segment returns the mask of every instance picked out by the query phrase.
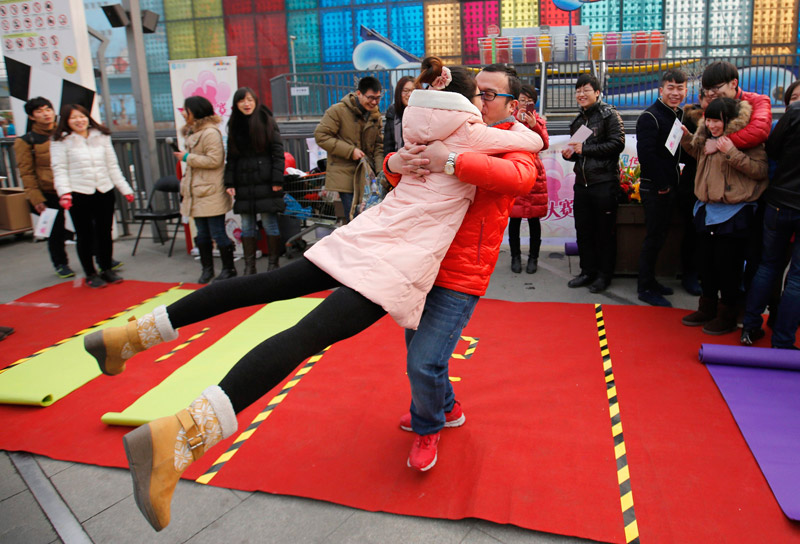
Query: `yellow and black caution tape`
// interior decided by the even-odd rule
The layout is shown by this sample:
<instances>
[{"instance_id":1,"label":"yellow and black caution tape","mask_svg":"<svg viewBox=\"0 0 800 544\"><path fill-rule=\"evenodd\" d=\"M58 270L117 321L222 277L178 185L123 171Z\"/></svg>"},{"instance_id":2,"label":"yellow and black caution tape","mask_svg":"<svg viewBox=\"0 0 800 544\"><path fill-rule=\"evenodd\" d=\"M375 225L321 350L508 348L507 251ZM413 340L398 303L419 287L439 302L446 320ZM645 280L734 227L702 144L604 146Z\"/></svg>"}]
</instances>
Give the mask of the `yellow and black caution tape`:
<instances>
[{"instance_id":1,"label":"yellow and black caution tape","mask_svg":"<svg viewBox=\"0 0 800 544\"><path fill-rule=\"evenodd\" d=\"M323 357L325 353L331 347L329 346L319 353L310 358L306 364L296 372L294 376L279 393L270 400L266 408L255 417L250 424L234 441L231 445L213 464L207 471L196 480L200 484L208 484L231 458L233 457L242 446L246 440L252 436L260 425L270 416L273 411L285 398L293 387L297 385L302 377L309 372L314 365Z\"/></svg>"},{"instance_id":2,"label":"yellow and black caution tape","mask_svg":"<svg viewBox=\"0 0 800 544\"><path fill-rule=\"evenodd\" d=\"M178 289L182 286L182 282L162 292L156 294L133 305L102 320L84 329L79 331L64 339L60 340L49 346L41 349L34 353L28 356L13 362L6 367L0 370L0 373L4 372L15 366L23 363L27 361L75 338L92 332L97 328L122 315L172 290Z\"/></svg>"},{"instance_id":3,"label":"yellow and black caution tape","mask_svg":"<svg viewBox=\"0 0 800 544\"><path fill-rule=\"evenodd\" d=\"M602 356L612 428L617 469L617 473L626 543L640 543L637 520L636 519L629 470L621 420L621 416L611 358L607 340L601 304L595 304L595 310L600 350Z\"/></svg>"},{"instance_id":4,"label":"yellow and black caution tape","mask_svg":"<svg viewBox=\"0 0 800 544\"><path fill-rule=\"evenodd\" d=\"M161 362L167 359L173 355L177 352L187 347L190 343L204 335L211 328L206 327L173 349L169 352L163 355L155 360L156 363Z\"/></svg>"},{"instance_id":5,"label":"yellow and black caution tape","mask_svg":"<svg viewBox=\"0 0 800 544\"><path fill-rule=\"evenodd\" d=\"M463 354L454 353L450 356L455 359L468 359L472 356L476 349L479 339L479 338L465 336L461 336L460 339L469 342L469 345Z\"/></svg>"}]
</instances>

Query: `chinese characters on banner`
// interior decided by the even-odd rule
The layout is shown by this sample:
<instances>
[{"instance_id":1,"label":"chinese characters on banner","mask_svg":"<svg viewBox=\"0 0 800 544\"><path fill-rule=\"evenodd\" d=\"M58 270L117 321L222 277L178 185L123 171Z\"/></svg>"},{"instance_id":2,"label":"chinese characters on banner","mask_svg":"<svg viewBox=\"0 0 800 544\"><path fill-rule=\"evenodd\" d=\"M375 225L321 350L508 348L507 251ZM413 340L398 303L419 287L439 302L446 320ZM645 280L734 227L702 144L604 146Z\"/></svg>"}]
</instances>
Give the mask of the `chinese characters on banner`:
<instances>
[{"instance_id":1,"label":"chinese characters on banner","mask_svg":"<svg viewBox=\"0 0 800 544\"><path fill-rule=\"evenodd\" d=\"M546 216L541 218L543 243L553 245L560 245L567 241L572 241L576 238L574 223L573 207L575 175L572 169L576 163L564 160L560 152L566 145L570 138L568 135L550 136L550 147L539 154L547 173L548 197L548 210ZM626 146L620 158L624 166L635 166L638 162L636 147L636 136L626 135Z\"/></svg>"}]
</instances>

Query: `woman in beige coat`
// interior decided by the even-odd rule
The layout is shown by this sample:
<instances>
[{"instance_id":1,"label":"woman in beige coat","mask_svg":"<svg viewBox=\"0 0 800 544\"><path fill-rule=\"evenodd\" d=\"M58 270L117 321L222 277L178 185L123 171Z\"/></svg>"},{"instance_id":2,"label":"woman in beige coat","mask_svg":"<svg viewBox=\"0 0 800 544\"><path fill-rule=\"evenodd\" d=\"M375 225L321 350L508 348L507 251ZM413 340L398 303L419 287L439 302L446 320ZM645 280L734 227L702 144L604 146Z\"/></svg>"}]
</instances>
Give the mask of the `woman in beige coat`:
<instances>
[{"instance_id":1,"label":"woman in beige coat","mask_svg":"<svg viewBox=\"0 0 800 544\"><path fill-rule=\"evenodd\" d=\"M699 250L702 293L697 311L684 317L681 322L687 326L703 326L703 332L712 335L726 334L736 330L748 230L753 227L757 201L767 186L767 156L763 143L748 149L737 149L728 136L746 127L750 122L752 107L747 101L738 101L728 98L717 98L711 102L705 111L704 119L693 136L685 135L683 142L684 149L697 159L697 170L695 180L695 194L698 200L694 209L694 222Z\"/></svg>"},{"instance_id":2,"label":"woman in beige coat","mask_svg":"<svg viewBox=\"0 0 800 544\"><path fill-rule=\"evenodd\" d=\"M186 169L181 181L180 189L182 198L181 209L182 216L194 218L197 231L195 242L200 254L202 273L197 282L207 284L214 277L214 269L212 251L212 239L216 241L222 261L222 271L215 281L237 276L233 261L234 244L228 237L225 230L225 215L232 207L232 201L224 186L224 148L222 136L218 126L222 119L215 115L212 104L205 97L193 96L185 100L183 114L186 121L186 152L175 152L176 157L186 163Z\"/></svg>"}]
</instances>

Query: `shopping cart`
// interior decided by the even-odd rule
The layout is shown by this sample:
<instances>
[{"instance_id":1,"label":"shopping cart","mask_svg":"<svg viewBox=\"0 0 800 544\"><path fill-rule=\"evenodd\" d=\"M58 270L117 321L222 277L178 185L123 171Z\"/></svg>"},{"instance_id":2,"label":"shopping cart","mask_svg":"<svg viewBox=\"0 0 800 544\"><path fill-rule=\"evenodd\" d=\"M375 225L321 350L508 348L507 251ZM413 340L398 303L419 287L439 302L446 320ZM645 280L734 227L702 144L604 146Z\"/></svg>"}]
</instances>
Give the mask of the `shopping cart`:
<instances>
[{"instance_id":1,"label":"shopping cart","mask_svg":"<svg viewBox=\"0 0 800 544\"><path fill-rule=\"evenodd\" d=\"M334 200L338 193L325 190L325 173L303 177L291 176L284 176L284 186L285 200L287 205L283 215L298 220L301 225L300 231L285 240L288 256L293 248L301 251L337 228L341 219L337 217ZM304 241L304 236L315 231L316 238L310 242Z\"/></svg>"}]
</instances>

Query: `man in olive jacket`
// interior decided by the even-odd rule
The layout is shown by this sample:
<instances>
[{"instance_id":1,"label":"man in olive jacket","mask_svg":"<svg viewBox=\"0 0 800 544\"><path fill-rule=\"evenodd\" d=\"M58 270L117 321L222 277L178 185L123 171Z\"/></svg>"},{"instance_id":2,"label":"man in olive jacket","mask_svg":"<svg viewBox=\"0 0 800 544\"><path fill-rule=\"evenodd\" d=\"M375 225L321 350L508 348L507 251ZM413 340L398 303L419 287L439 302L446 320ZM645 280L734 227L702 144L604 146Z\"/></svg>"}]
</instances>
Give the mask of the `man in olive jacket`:
<instances>
[{"instance_id":1,"label":"man in olive jacket","mask_svg":"<svg viewBox=\"0 0 800 544\"><path fill-rule=\"evenodd\" d=\"M592 132L584 142L570 142L562 151L563 158L575 162L574 202L573 207L580 261L581 273L570 281L567 286L574 288L588 285L591 293L603 292L610 284L616 260L616 217L620 187L619 157L625 146L625 135L622 119L614 107L600 101L600 85L597 79L589 74L582 74L576 81L576 100L580 108L580 112L570 126L570 135L574 136L581 126L587 127Z\"/></svg>"},{"instance_id":2,"label":"man in olive jacket","mask_svg":"<svg viewBox=\"0 0 800 544\"><path fill-rule=\"evenodd\" d=\"M360 79L357 91L350 93L327 110L315 131L315 140L327 153L326 190L339 192L347 218L351 217L356 188L363 185L355 183L357 167L361 158L365 158L371 163L373 170L380 169L384 158L381 114L378 108L381 95L381 84L376 78L369 76Z\"/></svg>"},{"instance_id":3,"label":"man in olive jacket","mask_svg":"<svg viewBox=\"0 0 800 544\"><path fill-rule=\"evenodd\" d=\"M37 214L41 214L48 208L56 209L58 212L48 240L49 253L57 275L61 278L73 277L74 273L68 265L68 258L64 247L66 234L64 210L60 207L59 200L53 184L53 175L50 163L50 144L55 125L56 115L49 100L42 97L28 99L24 107L26 113L29 117L28 132L14 141L14 149L17 162L24 186L26 198Z\"/></svg>"}]
</instances>

